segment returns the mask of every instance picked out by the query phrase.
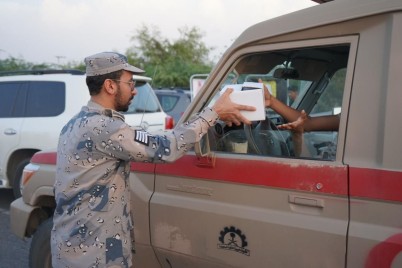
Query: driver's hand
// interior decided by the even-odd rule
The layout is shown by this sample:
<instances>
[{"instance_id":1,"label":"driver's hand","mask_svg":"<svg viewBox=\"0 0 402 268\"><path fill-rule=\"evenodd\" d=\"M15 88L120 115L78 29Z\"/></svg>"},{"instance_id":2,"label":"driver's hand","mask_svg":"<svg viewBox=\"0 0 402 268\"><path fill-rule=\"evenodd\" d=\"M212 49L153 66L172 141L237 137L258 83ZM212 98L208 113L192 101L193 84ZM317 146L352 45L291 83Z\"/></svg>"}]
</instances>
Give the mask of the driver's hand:
<instances>
[{"instance_id":1,"label":"driver's hand","mask_svg":"<svg viewBox=\"0 0 402 268\"><path fill-rule=\"evenodd\" d=\"M233 103L230 98L230 94L233 92L233 88L228 88L219 98L215 103L212 108L218 115L220 119L225 122L228 126L232 126L233 123L238 126L242 123L249 125L252 123L239 112L243 110L248 111L254 111L257 109L252 106L244 105Z\"/></svg>"},{"instance_id":2,"label":"driver's hand","mask_svg":"<svg viewBox=\"0 0 402 268\"><path fill-rule=\"evenodd\" d=\"M305 111L306 110L302 110L300 115L297 120L289 123L283 124L278 126L277 125L278 129L286 130L290 130L296 133L301 133L301 135L304 131L304 127L306 120L307 122L308 117Z\"/></svg>"},{"instance_id":3,"label":"driver's hand","mask_svg":"<svg viewBox=\"0 0 402 268\"><path fill-rule=\"evenodd\" d=\"M271 103L271 100L272 96L269 91L265 84L266 83L263 83L262 79L258 79L258 82L263 84L264 90L265 107L270 107Z\"/></svg>"}]
</instances>

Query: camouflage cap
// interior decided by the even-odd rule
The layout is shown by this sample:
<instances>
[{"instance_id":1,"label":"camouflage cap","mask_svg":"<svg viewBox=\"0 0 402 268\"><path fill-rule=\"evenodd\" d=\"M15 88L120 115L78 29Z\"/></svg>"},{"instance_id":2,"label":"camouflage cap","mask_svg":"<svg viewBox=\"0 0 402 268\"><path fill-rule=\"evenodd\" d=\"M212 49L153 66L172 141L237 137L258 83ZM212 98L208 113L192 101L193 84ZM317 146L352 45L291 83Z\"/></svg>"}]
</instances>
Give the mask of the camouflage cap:
<instances>
[{"instance_id":1,"label":"camouflage cap","mask_svg":"<svg viewBox=\"0 0 402 268\"><path fill-rule=\"evenodd\" d=\"M114 52L102 52L85 58L86 70L86 76L95 76L102 75L113 72L121 70L125 70L133 73L134 74L140 74L146 72L138 68L129 64L127 60L127 57L121 54Z\"/></svg>"}]
</instances>

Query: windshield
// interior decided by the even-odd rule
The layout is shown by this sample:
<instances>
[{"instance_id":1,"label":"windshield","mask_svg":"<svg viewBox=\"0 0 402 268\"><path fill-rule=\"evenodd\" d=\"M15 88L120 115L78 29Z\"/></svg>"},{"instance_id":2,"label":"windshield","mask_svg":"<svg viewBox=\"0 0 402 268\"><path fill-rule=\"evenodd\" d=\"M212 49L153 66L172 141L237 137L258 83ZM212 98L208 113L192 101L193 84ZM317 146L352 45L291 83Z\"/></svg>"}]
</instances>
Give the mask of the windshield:
<instances>
[{"instance_id":1,"label":"windshield","mask_svg":"<svg viewBox=\"0 0 402 268\"><path fill-rule=\"evenodd\" d=\"M128 111L124 113L126 114L141 113L148 113L161 112L160 104L153 90L149 84L145 83L137 82L136 88L138 93L135 96L132 102L129 107Z\"/></svg>"}]
</instances>

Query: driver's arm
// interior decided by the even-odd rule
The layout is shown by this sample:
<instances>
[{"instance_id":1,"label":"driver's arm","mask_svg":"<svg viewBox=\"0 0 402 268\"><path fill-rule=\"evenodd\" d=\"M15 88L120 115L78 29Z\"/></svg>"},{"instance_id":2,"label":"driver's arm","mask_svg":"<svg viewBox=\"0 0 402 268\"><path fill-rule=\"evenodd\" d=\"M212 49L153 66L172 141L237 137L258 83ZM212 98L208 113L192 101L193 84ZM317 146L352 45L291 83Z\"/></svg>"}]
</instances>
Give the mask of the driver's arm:
<instances>
[{"instance_id":1,"label":"driver's arm","mask_svg":"<svg viewBox=\"0 0 402 268\"><path fill-rule=\"evenodd\" d=\"M302 110L299 117L295 121L285 124L278 126L279 129L291 130L292 132L292 139L296 158L297 157L299 157L303 155L305 156L307 152L307 149L303 141L303 138L305 123L308 122L308 117L305 111L303 110Z\"/></svg>"},{"instance_id":2,"label":"driver's arm","mask_svg":"<svg viewBox=\"0 0 402 268\"><path fill-rule=\"evenodd\" d=\"M339 127L340 117L339 115L330 115L328 116L313 117L307 116L303 126L305 132L314 131L337 131ZM298 120L302 115L300 111L288 106L270 94L268 89L264 83L264 88L265 106L269 107L284 118L288 122L293 122ZM261 82L263 80L258 80Z\"/></svg>"}]
</instances>

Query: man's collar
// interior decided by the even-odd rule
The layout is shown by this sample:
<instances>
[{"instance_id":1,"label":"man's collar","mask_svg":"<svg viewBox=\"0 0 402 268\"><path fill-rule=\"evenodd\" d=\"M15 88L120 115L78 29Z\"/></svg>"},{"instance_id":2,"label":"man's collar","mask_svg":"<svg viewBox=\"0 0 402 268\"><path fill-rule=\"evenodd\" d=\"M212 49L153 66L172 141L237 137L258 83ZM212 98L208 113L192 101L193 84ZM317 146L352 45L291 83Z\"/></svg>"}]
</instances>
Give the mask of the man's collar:
<instances>
[{"instance_id":1,"label":"man's collar","mask_svg":"<svg viewBox=\"0 0 402 268\"><path fill-rule=\"evenodd\" d=\"M125 121L125 118L123 114L119 112L112 109L106 108L105 108L101 105L91 100L89 100L87 105L89 109L94 110L98 110L99 112L100 113L110 117L116 117L122 120L123 121Z\"/></svg>"}]
</instances>

